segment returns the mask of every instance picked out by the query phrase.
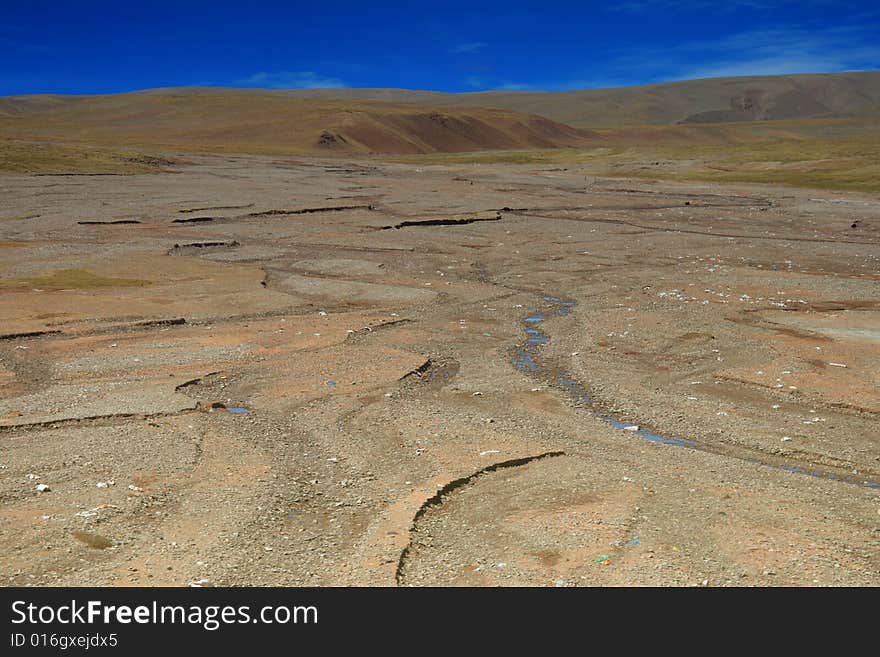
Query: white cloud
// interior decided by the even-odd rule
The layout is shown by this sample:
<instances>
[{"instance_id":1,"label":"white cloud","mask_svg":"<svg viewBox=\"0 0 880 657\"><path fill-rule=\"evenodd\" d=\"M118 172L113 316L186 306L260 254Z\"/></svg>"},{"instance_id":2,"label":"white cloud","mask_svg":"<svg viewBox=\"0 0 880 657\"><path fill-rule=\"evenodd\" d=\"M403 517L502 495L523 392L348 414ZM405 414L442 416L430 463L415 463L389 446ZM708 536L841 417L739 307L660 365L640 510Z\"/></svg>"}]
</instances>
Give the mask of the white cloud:
<instances>
[{"instance_id":1,"label":"white cloud","mask_svg":"<svg viewBox=\"0 0 880 657\"><path fill-rule=\"evenodd\" d=\"M712 42L692 42L664 51L654 63L668 65L667 79L684 79L752 75L773 75L803 73L815 73L873 69L880 67L880 44L875 37L874 27L866 26L845 26L818 30L793 27L741 32Z\"/></svg>"},{"instance_id":2,"label":"white cloud","mask_svg":"<svg viewBox=\"0 0 880 657\"><path fill-rule=\"evenodd\" d=\"M492 88L495 90L518 91L528 91L533 90L536 88L530 84L518 83L505 83L500 85Z\"/></svg>"},{"instance_id":3,"label":"white cloud","mask_svg":"<svg viewBox=\"0 0 880 657\"><path fill-rule=\"evenodd\" d=\"M343 80L336 78L323 76L311 71L276 71L272 72L258 72L244 79L237 80L236 84L251 87L261 87L277 89L294 88L305 88L309 89L320 88L340 88L349 86Z\"/></svg>"},{"instance_id":4,"label":"white cloud","mask_svg":"<svg viewBox=\"0 0 880 657\"><path fill-rule=\"evenodd\" d=\"M804 57L800 58L782 57L772 58L756 59L722 63L688 69L681 73L674 76L675 79L694 79L724 77L779 75L806 73L827 73L848 70L846 66L841 67L832 59Z\"/></svg>"},{"instance_id":5,"label":"white cloud","mask_svg":"<svg viewBox=\"0 0 880 657\"><path fill-rule=\"evenodd\" d=\"M700 78L821 73L880 69L880 42L876 38L878 27L871 14L864 14L862 21L842 26L815 28L800 26L780 26L770 29L752 30L735 33L713 40L699 39L670 44L666 47L633 47L608 53L608 59L593 70L578 70L569 78L509 82L468 79L468 85L482 89L562 91L616 87Z\"/></svg>"},{"instance_id":6,"label":"white cloud","mask_svg":"<svg viewBox=\"0 0 880 657\"><path fill-rule=\"evenodd\" d=\"M469 54L478 52L486 48L488 44L481 42L472 42L470 43L466 43L460 44L449 49L449 52L455 54Z\"/></svg>"}]
</instances>

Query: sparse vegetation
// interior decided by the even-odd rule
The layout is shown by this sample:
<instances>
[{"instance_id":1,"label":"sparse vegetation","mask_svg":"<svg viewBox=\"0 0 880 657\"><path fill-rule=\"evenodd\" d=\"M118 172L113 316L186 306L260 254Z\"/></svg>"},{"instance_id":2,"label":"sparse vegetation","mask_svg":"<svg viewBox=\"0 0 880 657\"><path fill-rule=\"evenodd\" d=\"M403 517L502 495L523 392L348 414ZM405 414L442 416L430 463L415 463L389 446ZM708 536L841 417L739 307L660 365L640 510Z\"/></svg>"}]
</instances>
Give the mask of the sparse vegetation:
<instances>
[{"instance_id":1,"label":"sparse vegetation","mask_svg":"<svg viewBox=\"0 0 880 657\"><path fill-rule=\"evenodd\" d=\"M51 290L72 289L88 289L110 287L142 287L150 285L150 281L107 276L101 275L87 269L64 269L55 271L39 276L0 280L0 288L35 288Z\"/></svg>"},{"instance_id":2,"label":"sparse vegetation","mask_svg":"<svg viewBox=\"0 0 880 657\"><path fill-rule=\"evenodd\" d=\"M141 153L98 149L84 146L50 143L6 140L0 142L0 172L25 173L129 174L157 172L172 162L166 159L148 156Z\"/></svg>"},{"instance_id":3,"label":"sparse vegetation","mask_svg":"<svg viewBox=\"0 0 880 657\"><path fill-rule=\"evenodd\" d=\"M493 163L579 165L593 175L715 182L747 182L871 192L880 191L880 123L871 119L810 120L784 122L688 126L684 128L677 126L615 130L600 132L609 145L592 149L565 149L464 153L443 153L397 158L399 162L430 164Z\"/></svg>"}]
</instances>

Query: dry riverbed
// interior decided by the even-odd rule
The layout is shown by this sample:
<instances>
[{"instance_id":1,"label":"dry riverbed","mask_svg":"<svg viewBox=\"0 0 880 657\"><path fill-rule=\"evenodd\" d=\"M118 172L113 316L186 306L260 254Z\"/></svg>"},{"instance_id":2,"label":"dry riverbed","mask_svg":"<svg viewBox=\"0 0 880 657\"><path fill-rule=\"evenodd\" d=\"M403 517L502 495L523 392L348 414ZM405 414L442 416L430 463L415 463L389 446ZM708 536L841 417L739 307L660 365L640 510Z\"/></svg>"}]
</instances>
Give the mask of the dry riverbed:
<instances>
[{"instance_id":1,"label":"dry riverbed","mask_svg":"<svg viewBox=\"0 0 880 657\"><path fill-rule=\"evenodd\" d=\"M190 156L164 173L137 175L0 175L0 583L8 585L880 585L880 202L876 195L758 186L595 179L577 168L501 164L433 166L251 157Z\"/></svg>"}]
</instances>

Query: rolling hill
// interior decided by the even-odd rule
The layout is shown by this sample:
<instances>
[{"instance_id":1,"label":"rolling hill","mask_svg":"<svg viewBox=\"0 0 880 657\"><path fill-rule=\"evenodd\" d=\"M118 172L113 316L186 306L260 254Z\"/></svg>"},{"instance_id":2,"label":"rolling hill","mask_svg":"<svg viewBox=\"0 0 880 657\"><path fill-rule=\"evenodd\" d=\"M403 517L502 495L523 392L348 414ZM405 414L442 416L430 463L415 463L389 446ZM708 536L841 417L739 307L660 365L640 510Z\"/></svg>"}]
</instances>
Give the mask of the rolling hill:
<instances>
[{"instance_id":1,"label":"rolling hill","mask_svg":"<svg viewBox=\"0 0 880 657\"><path fill-rule=\"evenodd\" d=\"M880 71L843 73L700 79L632 87L555 92L501 91L453 94L389 89L332 89L275 91L292 97L373 100L392 102L415 102L447 107L479 106L499 108L539 115L576 127L595 129L645 125L664 125L680 123L709 123L812 118L841 118L880 114Z\"/></svg>"},{"instance_id":2,"label":"rolling hill","mask_svg":"<svg viewBox=\"0 0 880 657\"><path fill-rule=\"evenodd\" d=\"M21 140L52 141L98 145L149 147L172 149L265 153L415 154L420 153L579 147L588 143L593 134L542 117L502 109L470 108L439 108L405 103L299 98L282 93L261 93L248 90L170 91L159 93L132 93L115 95L66 97L54 96L9 97L0 100L0 135Z\"/></svg>"},{"instance_id":3,"label":"rolling hill","mask_svg":"<svg viewBox=\"0 0 880 657\"><path fill-rule=\"evenodd\" d=\"M455 94L391 89L308 89L286 90L207 88L171 88L102 96L25 96L0 98L0 135L22 139L75 141L102 144L259 152L333 152L395 154L577 147L597 142L594 130L682 124L749 123L783 120L880 117L880 72L703 79L635 87L557 92L488 92Z\"/></svg>"},{"instance_id":4,"label":"rolling hill","mask_svg":"<svg viewBox=\"0 0 880 657\"><path fill-rule=\"evenodd\" d=\"M494 92L455 94L389 89L286 89L170 88L101 96L38 95L0 98L0 172L107 172L132 173L161 169L178 153L205 152L358 156L375 155L430 161L580 162L598 175L761 182L876 191L880 160L880 72L707 79L626 88L557 92Z\"/></svg>"}]
</instances>

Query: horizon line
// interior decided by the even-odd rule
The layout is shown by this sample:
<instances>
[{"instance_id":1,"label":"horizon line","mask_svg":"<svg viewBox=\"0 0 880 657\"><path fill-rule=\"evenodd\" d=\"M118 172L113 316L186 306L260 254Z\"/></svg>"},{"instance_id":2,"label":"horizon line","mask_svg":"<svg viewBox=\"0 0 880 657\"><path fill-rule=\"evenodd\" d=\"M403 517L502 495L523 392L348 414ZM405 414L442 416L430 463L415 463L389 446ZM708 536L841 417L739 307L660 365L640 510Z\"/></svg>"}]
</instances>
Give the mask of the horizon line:
<instances>
[{"instance_id":1,"label":"horizon line","mask_svg":"<svg viewBox=\"0 0 880 657\"><path fill-rule=\"evenodd\" d=\"M742 75L732 76L686 78L639 84L576 88L560 90L532 89L509 89L499 88L470 91L445 91L399 87L357 86L322 87L271 87L203 84L148 87L121 91L105 92L64 93L48 91L44 92L0 95L0 98L21 98L39 96L83 97L92 96L105 96L142 93L171 90L191 90L210 89L244 91L290 92L359 90L366 91L397 91L451 95L510 94L551 94L574 93L585 91L598 91L614 89L628 89L670 85L711 80L731 80L761 78L781 78L880 73L880 68L875 69L858 69L829 72Z\"/></svg>"}]
</instances>

